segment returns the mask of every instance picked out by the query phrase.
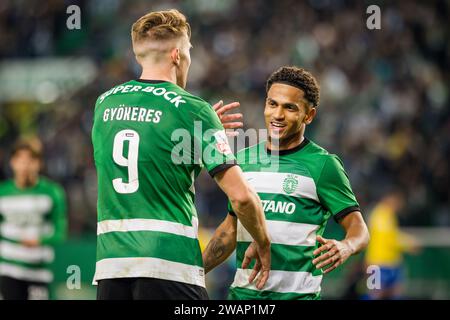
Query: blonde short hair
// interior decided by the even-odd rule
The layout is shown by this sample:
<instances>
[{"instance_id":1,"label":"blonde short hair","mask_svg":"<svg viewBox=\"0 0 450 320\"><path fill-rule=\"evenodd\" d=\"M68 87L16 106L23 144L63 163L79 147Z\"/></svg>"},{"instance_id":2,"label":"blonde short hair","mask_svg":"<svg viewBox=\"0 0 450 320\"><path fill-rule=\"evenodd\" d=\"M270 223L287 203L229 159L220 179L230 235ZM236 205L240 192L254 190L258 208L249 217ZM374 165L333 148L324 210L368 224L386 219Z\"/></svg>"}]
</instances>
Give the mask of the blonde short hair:
<instances>
[{"instance_id":1,"label":"blonde short hair","mask_svg":"<svg viewBox=\"0 0 450 320\"><path fill-rule=\"evenodd\" d=\"M148 13L140 18L132 25L131 34L133 44L145 40L170 40L182 37L185 33L190 39L191 33L190 26L185 17L182 13L175 9L170 9L172 10L152 12Z\"/></svg>"}]
</instances>

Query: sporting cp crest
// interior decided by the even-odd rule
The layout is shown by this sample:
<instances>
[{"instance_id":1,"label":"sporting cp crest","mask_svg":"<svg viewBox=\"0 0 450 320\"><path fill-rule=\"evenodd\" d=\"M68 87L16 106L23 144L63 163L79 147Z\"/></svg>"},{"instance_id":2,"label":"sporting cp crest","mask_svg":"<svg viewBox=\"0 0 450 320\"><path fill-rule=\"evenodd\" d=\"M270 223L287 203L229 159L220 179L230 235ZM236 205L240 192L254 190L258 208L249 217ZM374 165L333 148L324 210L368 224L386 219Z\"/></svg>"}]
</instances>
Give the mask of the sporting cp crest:
<instances>
[{"instance_id":1,"label":"sporting cp crest","mask_svg":"<svg viewBox=\"0 0 450 320\"><path fill-rule=\"evenodd\" d=\"M289 194L293 193L296 189L298 185L298 178L294 175L290 174L284 179L283 184L283 190L288 194Z\"/></svg>"}]
</instances>

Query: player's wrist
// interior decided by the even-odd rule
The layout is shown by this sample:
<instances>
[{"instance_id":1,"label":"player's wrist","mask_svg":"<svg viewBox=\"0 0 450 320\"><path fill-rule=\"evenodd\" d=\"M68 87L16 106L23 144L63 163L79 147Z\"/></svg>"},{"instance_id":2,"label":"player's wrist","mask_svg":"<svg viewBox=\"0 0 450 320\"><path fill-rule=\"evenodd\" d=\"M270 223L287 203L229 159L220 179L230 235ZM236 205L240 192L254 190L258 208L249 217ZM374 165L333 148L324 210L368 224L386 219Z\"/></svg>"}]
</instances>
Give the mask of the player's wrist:
<instances>
[{"instance_id":1,"label":"player's wrist","mask_svg":"<svg viewBox=\"0 0 450 320\"><path fill-rule=\"evenodd\" d=\"M269 237L266 237L262 239L261 240L256 242L257 241L255 241L259 248L262 249L266 249L270 248L270 244L271 244Z\"/></svg>"},{"instance_id":2,"label":"player's wrist","mask_svg":"<svg viewBox=\"0 0 450 320\"><path fill-rule=\"evenodd\" d=\"M343 244L344 244L350 253L350 255L352 255L356 253L356 249L354 245L351 240L347 239L345 239L340 242Z\"/></svg>"}]
</instances>

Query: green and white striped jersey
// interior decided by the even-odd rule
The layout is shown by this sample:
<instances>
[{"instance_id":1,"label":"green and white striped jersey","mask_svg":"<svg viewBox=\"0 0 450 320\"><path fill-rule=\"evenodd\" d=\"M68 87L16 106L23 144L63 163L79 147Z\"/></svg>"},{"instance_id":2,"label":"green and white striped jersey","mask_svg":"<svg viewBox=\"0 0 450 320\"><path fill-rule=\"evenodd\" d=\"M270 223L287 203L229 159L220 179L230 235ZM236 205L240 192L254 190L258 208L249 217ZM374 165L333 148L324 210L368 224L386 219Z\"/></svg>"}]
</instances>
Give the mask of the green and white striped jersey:
<instances>
[{"instance_id":1,"label":"green and white striped jersey","mask_svg":"<svg viewBox=\"0 0 450 320\"><path fill-rule=\"evenodd\" d=\"M17 188L13 180L8 180L0 184L0 275L22 280L48 283L52 281L53 275L49 266L54 257L53 245L62 241L66 233L66 205L64 191L59 185L41 176L34 187L22 189ZM40 245L36 247L29 247L20 243L25 240L40 240Z\"/></svg>"},{"instance_id":2,"label":"green and white striped jersey","mask_svg":"<svg viewBox=\"0 0 450 320\"><path fill-rule=\"evenodd\" d=\"M257 290L254 284L248 284L248 278L253 268L253 264L247 269L241 268L245 251L253 239L238 220L236 258L237 256L237 271L230 289L229 299L320 299L322 271L316 269L312 263L314 250L320 245L316 241L316 235L322 235L328 219L333 216L337 220L354 210L359 210L359 206L353 193L347 176L338 157L329 153L321 147L305 138L299 146L290 150L281 151L277 154L266 149L264 142L238 152L237 159L247 180L254 188L261 199L266 218L267 227L272 241L271 250L272 255L270 276L263 290ZM230 214L234 215L230 205L229 206Z\"/></svg>"},{"instance_id":3,"label":"green and white striped jersey","mask_svg":"<svg viewBox=\"0 0 450 320\"><path fill-rule=\"evenodd\" d=\"M213 175L235 164L235 158L229 148L224 129L217 115L208 103L170 82L153 80L133 80L113 88L100 96L95 107L92 137L98 180L97 262L94 283L102 279L137 277L159 278L205 287L203 263L198 238L198 221L194 203L194 181L204 166Z\"/></svg>"}]
</instances>

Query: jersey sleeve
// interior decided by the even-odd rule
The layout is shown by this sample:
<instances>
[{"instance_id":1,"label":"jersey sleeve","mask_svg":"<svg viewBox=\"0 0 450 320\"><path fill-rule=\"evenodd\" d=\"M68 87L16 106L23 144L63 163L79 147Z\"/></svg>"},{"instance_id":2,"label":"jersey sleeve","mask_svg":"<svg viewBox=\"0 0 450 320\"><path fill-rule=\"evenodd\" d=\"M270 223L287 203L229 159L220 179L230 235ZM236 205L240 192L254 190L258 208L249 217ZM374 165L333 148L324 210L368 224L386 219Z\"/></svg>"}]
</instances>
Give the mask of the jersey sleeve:
<instances>
[{"instance_id":1,"label":"jersey sleeve","mask_svg":"<svg viewBox=\"0 0 450 320\"><path fill-rule=\"evenodd\" d=\"M336 156L331 156L326 160L317 184L317 191L320 202L332 215L337 222L350 213L354 211L360 211L359 205L353 192L347 175L345 171L341 160Z\"/></svg>"},{"instance_id":2,"label":"jersey sleeve","mask_svg":"<svg viewBox=\"0 0 450 320\"><path fill-rule=\"evenodd\" d=\"M67 228L67 220L66 215L67 207L66 203L65 194L63 188L58 185L55 189L53 197L54 201L54 205L51 214L51 220L53 227L53 233L47 236L44 236L41 240L41 244L54 245L62 242L66 238Z\"/></svg>"},{"instance_id":3,"label":"jersey sleeve","mask_svg":"<svg viewBox=\"0 0 450 320\"><path fill-rule=\"evenodd\" d=\"M217 115L209 104L207 104L201 108L197 116L197 121L196 128L199 129L194 132L195 139L200 140L201 142L201 155L200 155L202 162L206 169L212 177L216 174L233 166L236 165L236 160L231 149L224 129ZM201 137L197 136L201 131Z\"/></svg>"}]
</instances>

